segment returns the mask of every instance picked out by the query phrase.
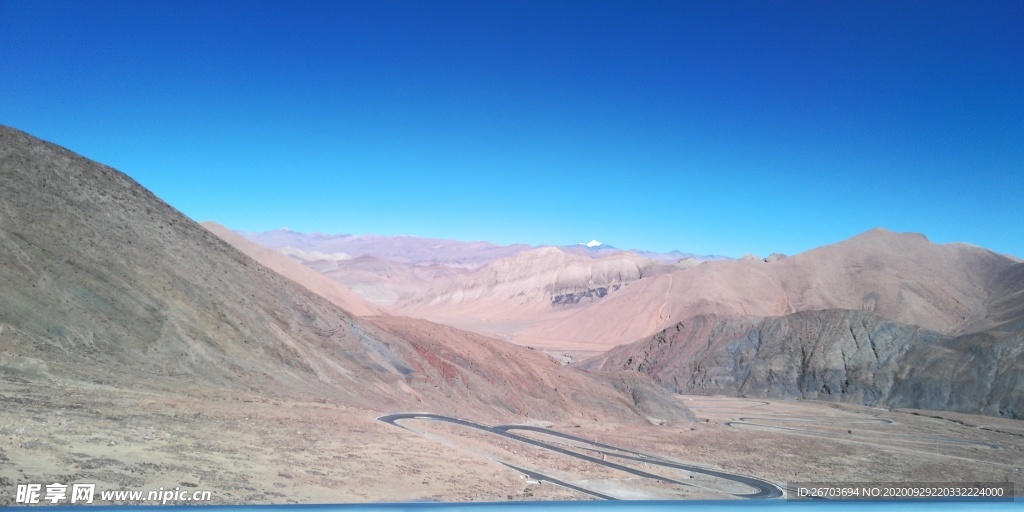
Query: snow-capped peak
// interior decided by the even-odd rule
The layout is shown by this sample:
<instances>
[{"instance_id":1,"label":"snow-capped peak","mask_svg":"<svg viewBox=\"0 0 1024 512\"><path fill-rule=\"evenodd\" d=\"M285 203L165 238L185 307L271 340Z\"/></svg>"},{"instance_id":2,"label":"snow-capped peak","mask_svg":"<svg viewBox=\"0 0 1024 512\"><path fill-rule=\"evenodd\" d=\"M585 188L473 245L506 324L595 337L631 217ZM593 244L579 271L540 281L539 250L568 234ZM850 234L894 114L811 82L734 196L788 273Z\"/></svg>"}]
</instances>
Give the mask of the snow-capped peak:
<instances>
[{"instance_id":1,"label":"snow-capped peak","mask_svg":"<svg viewBox=\"0 0 1024 512\"><path fill-rule=\"evenodd\" d=\"M596 240L592 240L584 245L588 247L595 247L603 245L602 243Z\"/></svg>"}]
</instances>

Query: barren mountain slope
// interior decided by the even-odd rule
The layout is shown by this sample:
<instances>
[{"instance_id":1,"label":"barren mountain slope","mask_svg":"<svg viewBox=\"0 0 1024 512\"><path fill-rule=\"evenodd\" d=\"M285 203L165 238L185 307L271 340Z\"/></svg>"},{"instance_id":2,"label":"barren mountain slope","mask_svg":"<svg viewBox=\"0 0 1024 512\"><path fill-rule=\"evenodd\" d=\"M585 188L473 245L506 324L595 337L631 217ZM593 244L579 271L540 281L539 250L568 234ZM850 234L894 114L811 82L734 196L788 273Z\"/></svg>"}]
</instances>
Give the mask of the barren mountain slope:
<instances>
[{"instance_id":1,"label":"barren mountain slope","mask_svg":"<svg viewBox=\"0 0 1024 512\"><path fill-rule=\"evenodd\" d=\"M997 329L1003 331L1015 331L1024 330L1024 263L1016 263L1000 272L989 285L989 295L986 305L987 316L971 325L964 330L982 330Z\"/></svg>"},{"instance_id":2,"label":"barren mountain slope","mask_svg":"<svg viewBox=\"0 0 1024 512\"><path fill-rule=\"evenodd\" d=\"M309 267L327 276L371 302L383 306L392 306L401 296L422 294L438 283L447 281L471 270L439 264L419 265L412 265L370 255L363 255L352 259L341 261L318 260L304 263Z\"/></svg>"},{"instance_id":3,"label":"barren mountain slope","mask_svg":"<svg viewBox=\"0 0 1024 512\"><path fill-rule=\"evenodd\" d=\"M331 279L276 250L266 248L248 240L234 232L214 222L205 222L201 225L219 237L261 264L297 283L332 302L339 307L357 316L379 315L383 313L380 308L368 302Z\"/></svg>"},{"instance_id":4,"label":"barren mountain slope","mask_svg":"<svg viewBox=\"0 0 1024 512\"><path fill-rule=\"evenodd\" d=\"M737 319L703 315L686 320L636 343L619 347L580 364L584 368L607 370L629 370L652 376L673 391L686 394L719 394L752 397L833 399L862 404L953 411L1024 418L1024 331L947 335L885 320L874 314L857 311L826 310L801 312L781 317Z\"/></svg>"},{"instance_id":5,"label":"barren mountain slope","mask_svg":"<svg viewBox=\"0 0 1024 512\"><path fill-rule=\"evenodd\" d=\"M647 336L679 318L686 318L698 314L717 314L729 316L785 314L790 311L782 285L765 267L763 261L729 261L707 262L695 267L638 281L603 300L595 302L561 316L542 319L518 333L517 338L524 340L547 340L553 344L561 340L587 344L595 348L608 348Z\"/></svg>"},{"instance_id":6,"label":"barren mountain slope","mask_svg":"<svg viewBox=\"0 0 1024 512\"><path fill-rule=\"evenodd\" d=\"M636 415L627 422L644 417L668 421L690 421L695 419L669 392L646 376L581 373L559 365L542 353L420 319L396 316L370 317L375 328L367 331L375 336L397 337L408 342L447 382L446 395L454 404L480 402L495 409L489 412L457 405L451 406L454 411L466 410L476 417L501 417L511 405L515 413L536 418L594 417L621 420L630 410Z\"/></svg>"},{"instance_id":7,"label":"barren mountain slope","mask_svg":"<svg viewBox=\"0 0 1024 512\"><path fill-rule=\"evenodd\" d=\"M49 379L102 383L121 388L175 391L216 386L288 396L316 395L378 410L412 407L486 417L561 414L550 407L552 393L565 396L568 414L599 403L610 418L643 423L643 415L619 391L563 369L553 361L521 348L450 329L431 346L411 342L385 327L353 317L325 299L257 263L165 203L121 173L10 128L0 128L0 295L0 374L34 379L42 385ZM475 344L479 347L450 361L446 345ZM405 334L414 339L417 331L411 327ZM515 381L515 390L502 387ZM497 357L507 364L493 365Z\"/></svg>"},{"instance_id":8,"label":"barren mountain slope","mask_svg":"<svg viewBox=\"0 0 1024 512\"><path fill-rule=\"evenodd\" d=\"M695 267L640 281L607 298L560 317L540 321L518 332L518 337L589 343L609 347L640 338L694 315L705 314L739 317L748 316L777 316L799 311L838 309L869 311L887 319L947 333L962 332L986 317L990 284L1015 261L984 249L962 244L937 245L917 234L897 234L878 228L842 242L786 258L763 261L754 259L706 262Z\"/></svg>"},{"instance_id":9,"label":"barren mountain slope","mask_svg":"<svg viewBox=\"0 0 1024 512\"><path fill-rule=\"evenodd\" d=\"M823 247L775 262L780 280L784 282L792 308L797 311L833 308L869 311L888 319L943 332L954 332L986 315L987 287L1001 271L1013 264L1013 260L985 249L965 244L934 244L922 235L911 233L900 234L882 229L874 229L839 243Z\"/></svg>"}]
</instances>

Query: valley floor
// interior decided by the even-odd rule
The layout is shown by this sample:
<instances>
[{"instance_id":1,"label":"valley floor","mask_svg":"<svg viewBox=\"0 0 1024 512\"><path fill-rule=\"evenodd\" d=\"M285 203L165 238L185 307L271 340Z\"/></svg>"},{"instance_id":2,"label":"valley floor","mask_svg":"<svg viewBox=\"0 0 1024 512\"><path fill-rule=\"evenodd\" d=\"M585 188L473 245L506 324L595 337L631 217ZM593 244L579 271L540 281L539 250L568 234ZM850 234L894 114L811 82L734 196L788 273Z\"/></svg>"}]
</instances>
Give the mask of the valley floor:
<instances>
[{"instance_id":1,"label":"valley floor","mask_svg":"<svg viewBox=\"0 0 1024 512\"><path fill-rule=\"evenodd\" d=\"M552 475L574 484L625 499L684 497L726 499L736 486L709 477L634 463L630 466L693 482L689 487L666 485L455 425L416 421L405 424L417 433L377 421L384 412L319 401L300 402L219 389L179 394L124 390L92 385L8 378L0 381L0 505L12 504L17 484L95 483L97 490L153 490L158 489L211 490L212 503L325 503L429 500L483 501L593 499L575 491L536 482L497 461ZM760 400L679 396L701 419L700 423L641 426L607 423L596 417L585 421L532 421L558 431L691 464L760 478L784 485L791 482L870 482L893 481L950 482L1014 482L1018 494L1024 493L1024 422L989 417L927 411L885 410L825 402ZM562 442L533 432L529 437Z\"/></svg>"}]
</instances>

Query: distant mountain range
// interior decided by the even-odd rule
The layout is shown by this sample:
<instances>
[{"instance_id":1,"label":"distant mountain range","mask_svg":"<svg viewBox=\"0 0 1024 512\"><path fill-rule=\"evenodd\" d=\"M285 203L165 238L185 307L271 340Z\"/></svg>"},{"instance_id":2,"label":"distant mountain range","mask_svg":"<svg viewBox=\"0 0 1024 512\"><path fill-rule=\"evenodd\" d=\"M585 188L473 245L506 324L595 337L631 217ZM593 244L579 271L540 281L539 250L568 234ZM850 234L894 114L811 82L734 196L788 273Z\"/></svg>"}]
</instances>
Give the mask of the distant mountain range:
<instances>
[{"instance_id":1,"label":"distant mountain range","mask_svg":"<svg viewBox=\"0 0 1024 512\"><path fill-rule=\"evenodd\" d=\"M411 265L441 264L456 267L475 267L533 248L525 244L503 246L485 242L467 242L406 236L353 235L345 234L328 235L320 233L307 234L285 229L263 232L242 232L242 236L263 246L277 249L288 248L295 250L328 254L344 254L352 258L369 255Z\"/></svg>"},{"instance_id":2,"label":"distant mountain range","mask_svg":"<svg viewBox=\"0 0 1024 512\"><path fill-rule=\"evenodd\" d=\"M386 307L394 314L425 318L513 341L574 359L593 356L579 365L589 370L632 371L649 375L673 391L790 398L807 397L1022 417L1024 410L1024 358L1019 348L1024 342L1024 262L967 244L935 245L922 235L875 229L844 241L795 255L746 256L738 260L678 259L670 263L596 242L522 250L474 268L447 269L442 264L410 286L409 270L391 268L376 284L376 293L407 283ZM345 268L350 262L322 262L306 264L333 268L331 276L344 283L353 277Z\"/></svg>"},{"instance_id":3,"label":"distant mountain range","mask_svg":"<svg viewBox=\"0 0 1024 512\"><path fill-rule=\"evenodd\" d=\"M520 252L546 246L532 246L525 244L501 245L481 241L467 242L453 240L425 238L413 236L395 236L307 233L296 232L286 228L263 232L239 232L242 236L263 246L282 250L306 261L313 261L312 256L321 255L320 259L330 259L339 260L368 255L413 265L431 265L436 264L467 268L478 267ZM629 250L643 257L665 263L669 263L689 258L705 261L731 259L725 256L701 255L674 250L667 253L639 250ZM574 254L591 257L603 257L623 250L594 240L588 243L553 246Z\"/></svg>"}]
</instances>

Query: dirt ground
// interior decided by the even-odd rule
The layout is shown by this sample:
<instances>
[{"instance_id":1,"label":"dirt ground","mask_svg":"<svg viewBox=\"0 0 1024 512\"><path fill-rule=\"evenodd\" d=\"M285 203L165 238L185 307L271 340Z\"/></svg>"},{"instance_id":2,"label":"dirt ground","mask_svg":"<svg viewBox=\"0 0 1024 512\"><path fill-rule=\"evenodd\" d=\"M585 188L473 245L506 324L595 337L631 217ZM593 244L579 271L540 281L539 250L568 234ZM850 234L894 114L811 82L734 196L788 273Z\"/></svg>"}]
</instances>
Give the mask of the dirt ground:
<instances>
[{"instance_id":1,"label":"dirt ground","mask_svg":"<svg viewBox=\"0 0 1024 512\"><path fill-rule=\"evenodd\" d=\"M174 488L210 490L213 504L317 503L443 500L505 500L526 488L517 475L497 463L457 451L375 420L382 413L335 404L288 402L220 390L203 396L173 396L81 385L47 389L28 383L0 382L0 505L13 504L17 483L96 483L97 495L100 490L149 490Z\"/></svg>"},{"instance_id":2,"label":"dirt ground","mask_svg":"<svg viewBox=\"0 0 1024 512\"><path fill-rule=\"evenodd\" d=\"M637 467L694 483L690 486L674 486L646 480L581 460L457 426L416 420L403 423L410 431L375 421L383 412L330 403L290 401L221 390L177 394L124 390L93 385L0 379L0 505L13 504L17 484L95 483L97 490L209 489L214 504L383 502L396 501L484 501L593 499L585 495L549 484L540 484L498 462L509 463L622 498L729 498L737 484L633 463ZM699 416L701 422L642 427L599 422L533 422L578 436L683 462L763 478L782 485L798 481L871 482L894 481L953 482L1014 482L1020 495L1024 489L1024 422L987 417L925 411L885 410L823 402L680 397Z\"/></svg>"},{"instance_id":3,"label":"dirt ground","mask_svg":"<svg viewBox=\"0 0 1024 512\"><path fill-rule=\"evenodd\" d=\"M983 416L925 411L879 409L854 405L815 401L752 400L723 397L682 396L682 400L696 413L703 427L693 430L679 429L676 435L662 435L668 428L634 433L638 442L666 455L770 480L779 483L806 482L1014 482L1018 495L1022 492L1024 457L1024 422Z\"/></svg>"}]
</instances>

